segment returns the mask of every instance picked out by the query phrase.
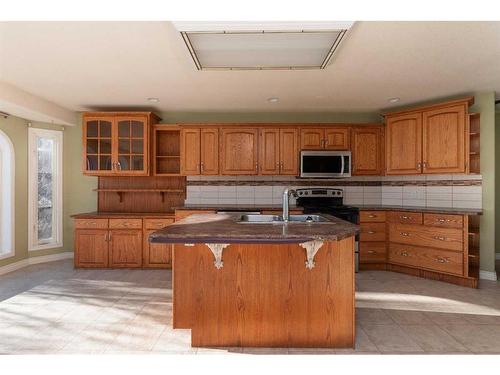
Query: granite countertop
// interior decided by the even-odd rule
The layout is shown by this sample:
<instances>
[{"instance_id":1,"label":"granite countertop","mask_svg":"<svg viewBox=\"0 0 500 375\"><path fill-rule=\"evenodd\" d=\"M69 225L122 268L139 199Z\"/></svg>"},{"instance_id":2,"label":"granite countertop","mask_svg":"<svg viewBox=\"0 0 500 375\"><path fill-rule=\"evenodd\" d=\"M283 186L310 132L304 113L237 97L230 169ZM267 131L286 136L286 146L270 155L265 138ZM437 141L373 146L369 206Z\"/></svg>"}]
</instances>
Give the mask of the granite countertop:
<instances>
[{"instance_id":1,"label":"granite countertop","mask_svg":"<svg viewBox=\"0 0 500 375\"><path fill-rule=\"evenodd\" d=\"M72 218L81 219L87 219L110 218L136 218L149 217L153 218L160 217L174 217L174 212L154 213L129 213L107 212L90 212L86 213L82 213L71 215Z\"/></svg>"},{"instance_id":2,"label":"granite countertop","mask_svg":"<svg viewBox=\"0 0 500 375\"><path fill-rule=\"evenodd\" d=\"M353 236L359 232L359 226L352 224L329 215L323 215L331 221L324 223L287 223L269 223L263 224L237 223L240 215L230 213L226 214L195 214L155 232L150 235L149 241L156 243L300 243L315 240L335 241Z\"/></svg>"},{"instance_id":3,"label":"granite countertop","mask_svg":"<svg viewBox=\"0 0 500 375\"><path fill-rule=\"evenodd\" d=\"M457 208L435 207L404 206L384 205L355 205L361 210L375 210L396 211L417 212L421 212L443 214L450 214L473 215L482 215L482 209L466 208Z\"/></svg>"},{"instance_id":4,"label":"granite countertop","mask_svg":"<svg viewBox=\"0 0 500 375\"><path fill-rule=\"evenodd\" d=\"M238 210L243 211L248 211L255 210L253 211L270 210L282 210L282 205L280 204L273 205L251 204L238 204L220 205L198 204L189 204L184 206L174 207L175 210L201 210L234 211ZM290 210L302 210L303 208L299 206L290 205Z\"/></svg>"}]
</instances>

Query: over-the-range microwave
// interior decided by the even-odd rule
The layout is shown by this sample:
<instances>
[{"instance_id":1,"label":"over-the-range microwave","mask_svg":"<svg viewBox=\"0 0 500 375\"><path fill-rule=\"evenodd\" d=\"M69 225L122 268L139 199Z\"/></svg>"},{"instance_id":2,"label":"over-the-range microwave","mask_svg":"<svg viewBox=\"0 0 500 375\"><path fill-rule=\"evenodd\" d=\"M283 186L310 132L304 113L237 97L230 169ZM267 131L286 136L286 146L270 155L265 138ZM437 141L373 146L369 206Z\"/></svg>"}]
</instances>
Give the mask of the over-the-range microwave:
<instances>
[{"instance_id":1,"label":"over-the-range microwave","mask_svg":"<svg viewBox=\"0 0 500 375\"><path fill-rule=\"evenodd\" d=\"M301 151L300 158L300 177L315 177L319 178L346 177L351 177L351 151Z\"/></svg>"}]
</instances>

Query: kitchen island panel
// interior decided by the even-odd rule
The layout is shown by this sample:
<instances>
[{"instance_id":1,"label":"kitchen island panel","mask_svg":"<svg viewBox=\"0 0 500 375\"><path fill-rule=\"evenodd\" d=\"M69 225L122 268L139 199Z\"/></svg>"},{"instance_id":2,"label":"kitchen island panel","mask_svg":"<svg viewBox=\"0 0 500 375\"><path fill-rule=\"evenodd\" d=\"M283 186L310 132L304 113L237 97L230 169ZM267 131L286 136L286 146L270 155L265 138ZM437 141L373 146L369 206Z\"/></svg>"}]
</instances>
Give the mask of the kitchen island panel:
<instances>
[{"instance_id":1,"label":"kitchen island panel","mask_svg":"<svg viewBox=\"0 0 500 375\"><path fill-rule=\"evenodd\" d=\"M306 251L298 244L232 244L224 249L222 259L225 265L220 269L215 269L213 253L203 243L188 247L177 243L174 248L174 328L192 328L192 346L297 347L354 347L354 237L338 241L325 242L315 256L315 267L310 270L305 267Z\"/></svg>"}]
</instances>

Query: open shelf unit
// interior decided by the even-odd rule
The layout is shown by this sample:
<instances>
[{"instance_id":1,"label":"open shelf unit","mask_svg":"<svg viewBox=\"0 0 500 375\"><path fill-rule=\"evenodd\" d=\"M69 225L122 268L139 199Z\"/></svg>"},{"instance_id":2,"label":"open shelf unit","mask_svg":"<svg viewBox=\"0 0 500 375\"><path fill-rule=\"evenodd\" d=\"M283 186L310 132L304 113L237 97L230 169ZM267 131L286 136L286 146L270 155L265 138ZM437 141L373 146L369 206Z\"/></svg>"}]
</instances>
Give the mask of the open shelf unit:
<instances>
[{"instance_id":1,"label":"open shelf unit","mask_svg":"<svg viewBox=\"0 0 500 375\"><path fill-rule=\"evenodd\" d=\"M480 237L480 216L476 215L474 216L472 215L468 217L468 264L468 276L471 277L478 278L479 276Z\"/></svg>"},{"instance_id":2,"label":"open shelf unit","mask_svg":"<svg viewBox=\"0 0 500 375\"><path fill-rule=\"evenodd\" d=\"M480 113L470 113L469 116L469 169L469 173L474 174L480 174Z\"/></svg>"},{"instance_id":3,"label":"open shelf unit","mask_svg":"<svg viewBox=\"0 0 500 375\"><path fill-rule=\"evenodd\" d=\"M158 124L153 127L153 176L180 176L180 128L175 125Z\"/></svg>"}]
</instances>

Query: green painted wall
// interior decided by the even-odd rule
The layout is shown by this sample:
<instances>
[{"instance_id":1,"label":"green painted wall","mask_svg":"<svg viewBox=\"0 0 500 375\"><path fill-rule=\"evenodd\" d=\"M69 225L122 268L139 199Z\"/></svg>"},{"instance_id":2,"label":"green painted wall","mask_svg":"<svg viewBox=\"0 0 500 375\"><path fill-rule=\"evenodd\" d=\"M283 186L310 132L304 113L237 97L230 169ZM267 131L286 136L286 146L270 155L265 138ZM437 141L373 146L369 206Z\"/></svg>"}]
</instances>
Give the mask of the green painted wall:
<instances>
[{"instance_id":1,"label":"green painted wall","mask_svg":"<svg viewBox=\"0 0 500 375\"><path fill-rule=\"evenodd\" d=\"M495 136L495 186L500 186L500 112L495 112L495 129L496 127ZM500 255L500 198L495 200L495 229L496 227L495 235L496 253Z\"/></svg>"},{"instance_id":2,"label":"green painted wall","mask_svg":"<svg viewBox=\"0 0 500 375\"><path fill-rule=\"evenodd\" d=\"M496 137L495 130L495 92L482 92L475 94L475 100L474 104L470 109L471 112L476 112L480 113L480 122L481 142L480 146L481 162L480 166L483 179L482 184L482 201L483 213L480 226L481 235L480 240L480 269L484 271L495 272L495 250L496 246L495 237L495 211L496 207L495 190L495 141Z\"/></svg>"},{"instance_id":3,"label":"green painted wall","mask_svg":"<svg viewBox=\"0 0 500 375\"><path fill-rule=\"evenodd\" d=\"M258 122L297 122L312 123L317 122L321 123L332 122L360 123L367 122L381 122L383 118L377 113L370 112L360 113L339 113L317 112L303 112L301 113L287 112L196 112L164 112L159 114L163 123L172 123L227 122L253 123Z\"/></svg>"},{"instance_id":4,"label":"green painted wall","mask_svg":"<svg viewBox=\"0 0 500 375\"><path fill-rule=\"evenodd\" d=\"M81 125L74 127L65 127L64 133L63 190L64 219L63 248L51 249L28 254L27 245L27 126L28 121L13 117L6 119L0 118L0 127L11 139L14 145L16 156L16 255L12 258L0 260L1 266L32 256L44 255L73 250L73 225L70 215L76 213L96 210L97 194L92 191L97 185L97 178L83 176L81 172L82 131ZM481 113L481 167L483 178L483 202L484 214L481 220L481 269L487 271L495 271L495 243L499 246L497 251L500 252L500 230L495 235L495 222L500 226L500 220L494 221L496 216L500 216L500 202L495 201L495 178L500 179L500 173L495 174L495 165L500 169L500 162L495 164L495 156L500 160L500 151L495 154L495 139L500 148L500 132L495 133L495 113L494 102L495 96L493 92L475 94L475 103L471 110ZM226 113L220 112L167 112L159 114L165 123L214 122L342 122L350 123L371 122L381 122L379 113L297 113L261 112L257 113L237 112ZM60 126L33 122L34 127L61 129ZM496 117L500 121L500 114Z\"/></svg>"},{"instance_id":5,"label":"green painted wall","mask_svg":"<svg viewBox=\"0 0 500 375\"><path fill-rule=\"evenodd\" d=\"M27 217L28 207L27 203L28 197L28 161L27 157L28 137L28 121L11 116L6 119L0 117L0 129L9 136L14 146L15 158L15 256L10 258L0 260L0 267L30 257L46 255L69 251L73 251L73 224L69 217L72 213L96 210L96 193L92 191L97 182L96 178L84 177L81 172L81 127L64 127L43 123L32 122L33 127L59 130L64 128L63 137L63 247L59 248L42 250L28 253Z\"/></svg>"}]
</instances>

